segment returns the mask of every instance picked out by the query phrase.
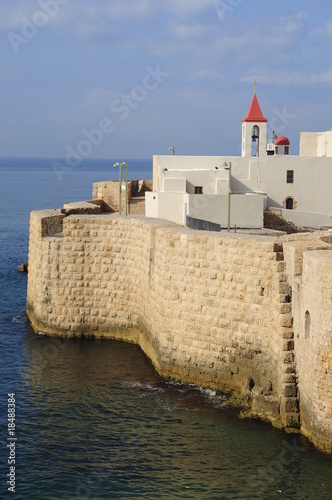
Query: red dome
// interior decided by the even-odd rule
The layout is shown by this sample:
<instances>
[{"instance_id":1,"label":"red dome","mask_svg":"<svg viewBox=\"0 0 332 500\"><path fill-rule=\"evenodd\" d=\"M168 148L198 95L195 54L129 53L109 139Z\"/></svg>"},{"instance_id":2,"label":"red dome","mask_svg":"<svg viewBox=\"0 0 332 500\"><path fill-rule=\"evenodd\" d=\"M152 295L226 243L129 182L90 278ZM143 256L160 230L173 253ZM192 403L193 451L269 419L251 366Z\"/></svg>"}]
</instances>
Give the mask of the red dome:
<instances>
[{"instance_id":1,"label":"red dome","mask_svg":"<svg viewBox=\"0 0 332 500\"><path fill-rule=\"evenodd\" d=\"M275 142L275 145L278 146L289 146L290 144L290 143L289 139L285 136L279 136Z\"/></svg>"}]
</instances>

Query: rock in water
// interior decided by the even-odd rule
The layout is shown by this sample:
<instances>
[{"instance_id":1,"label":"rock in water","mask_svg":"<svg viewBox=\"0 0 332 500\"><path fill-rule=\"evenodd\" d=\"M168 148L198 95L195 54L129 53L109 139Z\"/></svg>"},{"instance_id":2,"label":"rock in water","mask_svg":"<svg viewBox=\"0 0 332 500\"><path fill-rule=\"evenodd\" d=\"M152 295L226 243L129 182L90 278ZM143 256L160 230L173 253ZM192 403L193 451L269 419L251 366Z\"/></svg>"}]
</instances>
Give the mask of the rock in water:
<instances>
[{"instance_id":1,"label":"rock in water","mask_svg":"<svg viewBox=\"0 0 332 500\"><path fill-rule=\"evenodd\" d=\"M18 266L18 271L21 272L28 272L28 262L29 261L25 262Z\"/></svg>"}]
</instances>

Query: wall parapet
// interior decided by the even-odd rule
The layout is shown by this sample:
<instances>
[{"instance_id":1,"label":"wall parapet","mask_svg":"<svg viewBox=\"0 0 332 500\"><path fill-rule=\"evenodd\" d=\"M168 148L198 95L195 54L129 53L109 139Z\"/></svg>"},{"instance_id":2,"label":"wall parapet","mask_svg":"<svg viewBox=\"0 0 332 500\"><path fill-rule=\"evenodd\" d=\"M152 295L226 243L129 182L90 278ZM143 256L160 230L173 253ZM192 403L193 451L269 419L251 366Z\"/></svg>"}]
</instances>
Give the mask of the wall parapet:
<instances>
[{"instance_id":1,"label":"wall parapet","mask_svg":"<svg viewBox=\"0 0 332 500\"><path fill-rule=\"evenodd\" d=\"M54 335L79 336L84 335L119 339L138 343L161 375L230 393L232 400L246 407L244 415L261 417L277 426L295 430L299 427L298 369L296 359L296 334L290 295L290 283L284 251L283 237L251 236L240 234L223 234L192 230L164 220L106 214L75 214L61 218L62 238L50 237L40 227L51 227L49 211L31 213L27 310L33 329Z\"/></svg>"},{"instance_id":2,"label":"wall parapet","mask_svg":"<svg viewBox=\"0 0 332 500\"><path fill-rule=\"evenodd\" d=\"M62 214L60 209L50 210L36 211L32 212L33 216L30 220L31 225L30 230L39 232L41 237L60 235L62 234L63 226L63 220L66 215Z\"/></svg>"}]
</instances>

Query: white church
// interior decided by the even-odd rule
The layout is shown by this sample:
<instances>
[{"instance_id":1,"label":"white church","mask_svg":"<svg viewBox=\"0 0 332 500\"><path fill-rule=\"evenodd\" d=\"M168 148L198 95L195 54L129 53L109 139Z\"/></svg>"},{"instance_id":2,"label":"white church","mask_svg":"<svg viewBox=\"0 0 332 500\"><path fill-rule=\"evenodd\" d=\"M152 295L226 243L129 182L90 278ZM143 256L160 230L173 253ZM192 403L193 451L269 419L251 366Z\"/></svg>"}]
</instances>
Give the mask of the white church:
<instances>
[{"instance_id":1,"label":"white church","mask_svg":"<svg viewBox=\"0 0 332 500\"><path fill-rule=\"evenodd\" d=\"M283 217L300 227L332 227L332 130L325 132L301 132L299 156L292 155L290 141L284 135L277 137L273 132L267 139L267 119L263 116L255 91L254 96L246 116L242 121L242 156L199 156L153 155L153 192L146 192L146 216L166 219L184 225L191 219L217 224L222 228L263 228L264 208L274 208L279 209Z\"/></svg>"}]
</instances>

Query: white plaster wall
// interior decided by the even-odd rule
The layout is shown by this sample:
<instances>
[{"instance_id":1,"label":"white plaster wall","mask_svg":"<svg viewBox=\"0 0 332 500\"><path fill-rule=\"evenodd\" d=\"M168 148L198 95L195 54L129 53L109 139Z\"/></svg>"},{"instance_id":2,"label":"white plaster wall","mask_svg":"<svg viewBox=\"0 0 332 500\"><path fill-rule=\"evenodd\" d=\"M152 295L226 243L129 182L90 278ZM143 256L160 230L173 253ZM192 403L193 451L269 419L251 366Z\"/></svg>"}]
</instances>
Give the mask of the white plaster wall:
<instances>
[{"instance_id":1,"label":"white plaster wall","mask_svg":"<svg viewBox=\"0 0 332 500\"><path fill-rule=\"evenodd\" d=\"M185 224L185 216L188 215L192 217L213 222L219 224L223 227L227 227L228 221L228 195L191 195L187 194L182 197L175 193L146 193L146 216L170 220L179 224ZM261 228L263 225L263 216L264 196L258 195L231 195L231 201L230 222L232 227L236 226L241 227Z\"/></svg>"},{"instance_id":2,"label":"white plaster wall","mask_svg":"<svg viewBox=\"0 0 332 500\"><path fill-rule=\"evenodd\" d=\"M301 132L300 135L300 147L299 152L300 156L317 156L318 136L319 135L315 132Z\"/></svg>"},{"instance_id":3,"label":"white plaster wall","mask_svg":"<svg viewBox=\"0 0 332 500\"><path fill-rule=\"evenodd\" d=\"M257 195L253 194L239 195L231 195L231 227L235 225L240 228L263 228L264 204L265 199L264 195Z\"/></svg>"},{"instance_id":4,"label":"white plaster wall","mask_svg":"<svg viewBox=\"0 0 332 500\"><path fill-rule=\"evenodd\" d=\"M225 168L225 163L232 163L232 171L235 167L238 176L249 179L249 165L252 159L237 157L215 156L190 156L156 155L153 157L154 171L153 187L154 191L164 191L164 179L168 177L175 178L181 178L186 177L191 184L196 185L203 185L206 194L217 194L217 189L215 185L216 179L228 179L229 172ZM217 165L218 170L214 169Z\"/></svg>"},{"instance_id":5,"label":"white plaster wall","mask_svg":"<svg viewBox=\"0 0 332 500\"><path fill-rule=\"evenodd\" d=\"M169 178L165 177L164 180L164 191L169 192L187 193L186 192L186 179L182 177L183 178Z\"/></svg>"},{"instance_id":6,"label":"white plaster wall","mask_svg":"<svg viewBox=\"0 0 332 500\"><path fill-rule=\"evenodd\" d=\"M146 217L151 217L169 220L181 225L185 225L185 197L188 195L181 193L168 193L146 192L145 197L146 210L145 208Z\"/></svg>"},{"instance_id":7,"label":"white plaster wall","mask_svg":"<svg viewBox=\"0 0 332 500\"><path fill-rule=\"evenodd\" d=\"M301 227L321 227L323 226L328 227L332 227L332 214L326 214L310 212L306 212L295 210L291 210L281 209L281 214L285 220L293 222L296 226Z\"/></svg>"},{"instance_id":8,"label":"white plaster wall","mask_svg":"<svg viewBox=\"0 0 332 500\"><path fill-rule=\"evenodd\" d=\"M301 132L300 139L300 156L332 157L332 129L324 132Z\"/></svg>"},{"instance_id":9,"label":"white plaster wall","mask_svg":"<svg viewBox=\"0 0 332 500\"><path fill-rule=\"evenodd\" d=\"M201 170L195 173L188 173L191 183L197 185L204 185L204 180L200 180L206 176L207 180L205 184L209 189L205 190L205 194L210 194L213 190L212 183L216 182L216 178L221 176L222 169L217 171L214 175L211 166L232 162L232 192L254 192L267 193L267 206L283 208L284 201L289 196L294 197L297 204L296 210L319 213L332 213L332 198L331 194L332 182L332 158L305 157L288 155L283 157L275 155L262 158L221 157L205 157L157 156L156 160L160 166L168 169L167 175L178 175L170 170L196 168ZM287 170L294 170L294 184L286 183L287 175ZM228 171L223 171L224 177L228 176ZM211 172L204 172L204 169L211 169ZM181 171L181 177L187 174ZM216 187L212 194L218 192ZM257 181L260 176L260 183Z\"/></svg>"},{"instance_id":10,"label":"white plaster wall","mask_svg":"<svg viewBox=\"0 0 332 500\"><path fill-rule=\"evenodd\" d=\"M267 135L267 123L261 123L260 126L260 133L259 152L259 157L261 158L266 156Z\"/></svg>"},{"instance_id":11,"label":"white plaster wall","mask_svg":"<svg viewBox=\"0 0 332 500\"><path fill-rule=\"evenodd\" d=\"M175 193L160 193L146 192L146 216L151 217L170 220L181 225L185 225L185 215L219 224L223 227L227 227L228 223L228 194L222 195L195 195ZM263 219L264 195L231 195L231 201L230 222L232 227L236 226L244 228L248 227L253 228L259 228L263 227Z\"/></svg>"},{"instance_id":12,"label":"white plaster wall","mask_svg":"<svg viewBox=\"0 0 332 500\"><path fill-rule=\"evenodd\" d=\"M206 195L188 195L188 215L195 218L219 224L223 226L227 226L228 216L228 196L224 195L216 196Z\"/></svg>"},{"instance_id":13,"label":"white plaster wall","mask_svg":"<svg viewBox=\"0 0 332 500\"><path fill-rule=\"evenodd\" d=\"M318 134L318 141L317 156L326 156L331 157L332 155L332 130L328 130L330 131L323 132Z\"/></svg>"},{"instance_id":14,"label":"white plaster wall","mask_svg":"<svg viewBox=\"0 0 332 500\"><path fill-rule=\"evenodd\" d=\"M217 194L217 182L219 178L228 178L228 171L216 169L210 169L206 170L200 170L188 172L187 177L186 193L191 194L195 194L195 186L203 186L203 194L212 195Z\"/></svg>"},{"instance_id":15,"label":"white plaster wall","mask_svg":"<svg viewBox=\"0 0 332 500\"><path fill-rule=\"evenodd\" d=\"M145 213L146 217L157 218L158 218L158 201L159 193L157 192L146 192L145 195Z\"/></svg>"},{"instance_id":16,"label":"white plaster wall","mask_svg":"<svg viewBox=\"0 0 332 500\"><path fill-rule=\"evenodd\" d=\"M229 178L225 178L223 179L217 179L216 194L222 194L227 195L229 190Z\"/></svg>"},{"instance_id":17,"label":"white plaster wall","mask_svg":"<svg viewBox=\"0 0 332 500\"><path fill-rule=\"evenodd\" d=\"M296 210L328 214L332 212L332 198L331 194L332 182L332 160L328 158L306 158L295 156L282 156L284 157L272 156L259 161L260 180L260 191L268 193L268 206L283 208L283 203L287 197L293 197L296 202ZM236 182L242 184L243 190L250 189L254 191L257 189L257 174L253 165L250 171L251 179L247 183L247 180L239 178L235 168L232 172L237 181L232 182L232 189L236 188ZM287 170L294 170L294 183L287 183Z\"/></svg>"},{"instance_id":18,"label":"white plaster wall","mask_svg":"<svg viewBox=\"0 0 332 500\"><path fill-rule=\"evenodd\" d=\"M190 194L195 194L195 186L203 186L203 194L217 194L218 179L229 180L229 172L223 168L205 168L204 166L196 168L193 170L182 169L182 164L180 168L161 169L160 181L161 191L166 192L186 192ZM184 185L179 183L183 182L184 178Z\"/></svg>"},{"instance_id":19,"label":"white plaster wall","mask_svg":"<svg viewBox=\"0 0 332 500\"><path fill-rule=\"evenodd\" d=\"M179 224L185 224L185 212L184 214L185 207L184 200L185 194L177 193L159 193L159 203L158 218L165 219L173 221Z\"/></svg>"}]
</instances>

